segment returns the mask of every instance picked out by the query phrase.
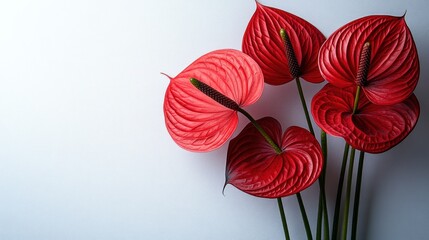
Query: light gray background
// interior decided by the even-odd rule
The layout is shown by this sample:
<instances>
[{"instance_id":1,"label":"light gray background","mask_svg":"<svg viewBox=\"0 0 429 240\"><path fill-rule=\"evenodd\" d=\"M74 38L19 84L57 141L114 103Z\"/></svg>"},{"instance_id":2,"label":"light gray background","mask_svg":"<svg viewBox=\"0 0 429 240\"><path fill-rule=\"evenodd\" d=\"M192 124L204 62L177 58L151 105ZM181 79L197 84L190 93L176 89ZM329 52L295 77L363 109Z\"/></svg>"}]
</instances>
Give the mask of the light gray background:
<instances>
[{"instance_id":1,"label":"light gray background","mask_svg":"<svg viewBox=\"0 0 429 240\"><path fill-rule=\"evenodd\" d=\"M174 144L164 126L162 106L164 93L169 81L161 72L174 76L199 56L219 48L241 48L241 39L246 26L255 9L255 1L153 1L143 0L105 1L83 0L67 1L45 0L1 0L0 5L0 239L184 239L189 240L212 239L283 239L283 232L275 200L253 198L228 185L222 196L226 147L210 153L198 154L185 151ZM344 24L359 17L372 14L402 15L407 11L406 20L415 38L422 68L420 81L415 92L420 101L422 113L415 131L395 149L379 155L366 155L359 232L360 239L426 239L429 217L428 132L429 25L427 19L428 1L386 0L382 1L358 0L350 1L286 0L281 1L261 1L261 3L283 9L305 18L327 35ZM278 118L284 126L305 124L295 85L291 84L276 87L266 86L264 94L258 103L247 109L256 119L268 115ZM337 174L343 147L343 140L329 137L330 159L328 175L328 193L331 209L334 202ZM305 239L304 232L295 197L283 199L293 239ZM317 201L317 186L302 192L310 219L314 224ZM304 84L308 102L321 85ZM247 121L242 117L236 135Z\"/></svg>"}]
</instances>

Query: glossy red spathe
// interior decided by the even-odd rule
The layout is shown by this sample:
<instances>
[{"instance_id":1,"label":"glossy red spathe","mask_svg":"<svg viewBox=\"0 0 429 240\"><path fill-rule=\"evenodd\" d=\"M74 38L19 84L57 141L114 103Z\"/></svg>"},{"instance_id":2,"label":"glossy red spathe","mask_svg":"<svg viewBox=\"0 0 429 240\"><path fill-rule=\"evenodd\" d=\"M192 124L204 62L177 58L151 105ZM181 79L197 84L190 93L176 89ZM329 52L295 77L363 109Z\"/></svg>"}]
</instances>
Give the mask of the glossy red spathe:
<instances>
[{"instance_id":1,"label":"glossy red spathe","mask_svg":"<svg viewBox=\"0 0 429 240\"><path fill-rule=\"evenodd\" d=\"M279 9L268 7L256 2L256 10L249 22L243 37L242 50L256 60L263 71L266 83L273 85L278 85L286 83L294 79L289 71L288 60L285 53L285 46L280 36L280 29L284 29L289 37L298 63L300 67L301 77L305 80L314 83L318 83L324 81L319 71L318 66L317 58L320 47L325 40L323 34L315 27L304 19Z\"/></svg>"},{"instance_id":2,"label":"glossy red spathe","mask_svg":"<svg viewBox=\"0 0 429 240\"><path fill-rule=\"evenodd\" d=\"M250 123L246 126L238 136L230 141L227 157L226 176L226 184L230 184L247 193L256 196L266 198L276 198L291 195L301 191L310 186L320 175L323 163L321 147L313 135L307 130L297 126L290 127L282 134L281 124L273 118L269 117L265 117L257 121L267 133L281 149L282 153L278 154L255 127Z\"/></svg>"},{"instance_id":3,"label":"glossy red spathe","mask_svg":"<svg viewBox=\"0 0 429 240\"><path fill-rule=\"evenodd\" d=\"M165 94L164 105L164 110L165 122L168 132L176 143L183 148L191 151L202 152L210 151L218 148L228 140L236 128L238 123L238 117L236 111L230 109L220 104L203 93L191 84L190 78L195 78L217 90L234 101L240 106L246 106L251 104L258 100L262 93L264 85L262 72L260 68L254 60L245 54L237 50L229 49L224 49L211 52L199 58L190 65L178 75L171 79Z\"/></svg>"},{"instance_id":4,"label":"glossy red spathe","mask_svg":"<svg viewBox=\"0 0 429 240\"><path fill-rule=\"evenodd\" d=\"M354 148L363 151L371 153L380 153L388 150L400 143L412 130L416 124L419 116L420 110L418 101L414 94L410 96L402 102L396 104L384 106L371 103L365 95L361 91L357 111L353 115L353 109L356 91L356 87L352 86L344 88L340 88L336 87L331 84L328 84L313 97L311 108L312 114L316 123L325 131L329 134L336 136L343 137L347 143Z\"/></svg>"},{"instance_id":5,"label":"glossy red spathe","mask_svg":"<svg viewBox=\"0 0 429 240\"><path fill-rule=\"evenodd\" d=\"M363 91L369 100L375 104L384 105L388 105L402 102L410 96L416 87L419 77L420 72L418 55L414 41L410 31L406 24L404 16L400 17L381 15L363 17L353 21L345 25L333 33L321 47L318 60L321 73L326 80L338 87L346 87L354 85L357 75L361 53L365 43L369 43L371 47L371 53L367 79L366 84L362 86Z\"/></svg>"}]
</instances>

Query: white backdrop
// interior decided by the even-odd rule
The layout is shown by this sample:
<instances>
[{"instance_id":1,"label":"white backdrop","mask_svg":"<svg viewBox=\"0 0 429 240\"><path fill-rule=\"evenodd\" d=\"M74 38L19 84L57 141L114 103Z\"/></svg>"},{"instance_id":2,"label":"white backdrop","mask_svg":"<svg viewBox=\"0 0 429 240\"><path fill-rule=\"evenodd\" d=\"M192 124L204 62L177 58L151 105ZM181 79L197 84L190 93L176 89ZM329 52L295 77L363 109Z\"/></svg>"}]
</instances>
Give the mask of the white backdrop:
<instances>
[{"instance_id":1,"label":"white backdrop","mask_svg":"<svg viewBox=\"0 0 429 240\"><path fill-rule=\"evenodd\" d=\"M174 76L199 56L219 48L241 48L241 39L248 21L255 10L255 1L161 1L135 0L113 1L78 0L72 1L42 0L1 0L0 5L0 239L184 239L189 240L212 239L284 239L276 201L251 197L228 185L222 196L226 146L214 152L202 154L188 152L176 146L165 129L162 108L164 93L169 81L161 72ZM414 36L419 53L422 72L416 93L421 105L422 113L415 131L396 148L380 155L367 155L363 183L359 229L359 239L426 239L429 216L428 136L429 132L429 83L429 24L426 17L429 4L426 0L395 0L373 1L369 0L337 1L333 0L275 1L259 1L263 4L283 9L307 19L327 36L343 24L360 17L372 14L402 15L407 11L406 20ZM295 125L306 126L294 84L277 87L267 86L261 101L247 109L257 118L269 115L278 118L284 126ZM328 194L331 210L334 201L337 175L343 143L340 139L330 137L330 164L328 174ZM283 199L292 239L306 239L296 199L292 197ZM312 224L316 219L317 189L315 185L302 193ZM308 102L321 85L304 84ZM248 120L241 119L236 135Z\"/></svg>"}]
</instances>

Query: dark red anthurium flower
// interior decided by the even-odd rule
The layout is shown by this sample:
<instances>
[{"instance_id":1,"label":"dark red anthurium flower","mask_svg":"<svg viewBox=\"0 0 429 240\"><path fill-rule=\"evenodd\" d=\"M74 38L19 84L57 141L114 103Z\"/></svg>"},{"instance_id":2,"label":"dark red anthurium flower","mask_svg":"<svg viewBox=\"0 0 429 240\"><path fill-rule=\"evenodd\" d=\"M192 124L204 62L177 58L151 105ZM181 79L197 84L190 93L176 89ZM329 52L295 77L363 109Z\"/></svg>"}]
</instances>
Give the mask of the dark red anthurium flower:
<instances>
[{"instance_id":1,"label":"dark red anthurium flower","mask_svg":"<svg viewBox=\"0 0 429 240\"><path fill-rule=\"evenodd\" d=\"M357 111L353 115L353 110L356 91L356 87L337 88L331 84L327 84L313 97L311 109L315 121L326 133L336 136L343 137L347 143L354 148L363 151L371 153L380 153L386 151L400 143L412 130L416 124L419 116L420 110L418 101L414 93L402 102L392 105L378 105L371 103L365 95L361 92L358 104Z\"/></svg>"},{"instance_id":2,"label":"dark red anthurium flower","mask_svg":"<svg viewBox=\"0 0 429 240\"><path fill-rule=\"evenodd\" d=\"M272 117L266 117L257 121L261 126L274 141L281 148L282 152L278 154L251 123L246 126L239 135L230 141L227 155L226 176L226 184L230 184L247 193L256 196L266 198L276 198L291 195L301 191L310 186L319 176L322 170L323 160L321 148L314 136L307 130L300 127L293 126L288 128L283 135L280 123Z\"/></svg>"},{"instance_id":3,"label":"dark red anthurium flower","mask_svg":"<svg viewBox=\"0 0 429 240\"><path fill-rule=\"evenodd\" d=\"M345 25L333 33L321 47L318 60L321 73L326 80L338 87L346 87L358 84L362 87L363 91L369 100L375 104L384 105L396 104L405 100L411 95L417 84L419 77L419 61L416 47L409 29L406 24L404 16L400 17L381 15L363 17L353 21ZM370 44L370 53L366 79L362 82L356 83L361 57L365 44Z\"/></svg>"},{"instance_id":4,"label":"dark red anthurium flower","mask_svg":"<svg viewBox=\"0 0 429 240\"><path fill-rule=\"evenodd\" d=\"M175 142L183 148L191 151L202 152L210 151L220 147L224 143L228 140L236 128L238 123L238 119L237 112L219 103L202 92L191 83L190 79L198 79L202 85L209 86L224 97L229 98L228 101L239 106L246 106L251 104L258 100L262 93L264 85L262 71L256 62L251 58L245 54L237 50L229 49L224 49L211 52L199 58L190 65L178 75L171 79L165 94L164 105L164 113L166 126L169 133Z\"/></svg>"},{"instance_id":5,"label":"dark red anthurium flower","mask_svg":"<svg viewBox=\"0 0 429 240\"><path fill-rule=\"evenodd\" d=\"M305 80L314 83L318 83L324 81L319 71L318 66L317 58L320 47L325 40L325 38L319 30L303 19L290 13L274 8L265 6L257 2L257 6L256 11L249 22L243 37L242 50L257 61L263 71L266 83L273 85L278 85L286 83L292 80L296 77L301 77ZM290 72L289 60L286 54L285 44L282 39L279 32L283 28L293 48L294 56L299 66L299 76L293 76Z\"/></svg>"}]
</instances>

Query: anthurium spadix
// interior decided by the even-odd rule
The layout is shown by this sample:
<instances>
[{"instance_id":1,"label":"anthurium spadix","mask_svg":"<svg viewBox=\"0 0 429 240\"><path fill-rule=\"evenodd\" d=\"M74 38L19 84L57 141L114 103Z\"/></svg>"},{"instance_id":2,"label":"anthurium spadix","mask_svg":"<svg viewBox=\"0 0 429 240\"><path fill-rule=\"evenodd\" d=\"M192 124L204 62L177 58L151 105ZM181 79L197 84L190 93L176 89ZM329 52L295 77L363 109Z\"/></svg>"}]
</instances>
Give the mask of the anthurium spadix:
<instances>
[{"instance_id":1,"label":"anthurium spadix","mask_svg":"<svg viewBox=\"0 0 429 240\"><path fill-rule=\"evenodd\" d=\"M402 102L391 105L378 105L371 103L365 95L361 93L359 99L357 110L353 113L354 104L356 92L356 87L352 86L344 88L340 88L336 87L331 84L327 84L313 97L311 109L315 121L326 133L336 136L343 137L347 143L354 148L363 151L371 153L380 153L388 150L400 143L413 129L417 122L420 113L420 109L418 101L414 94L411 95Z\"/></svg>"},{"instance_id":2,"label":"anthurium spadix","mask_svg":"<svg viewBox=\"0 0 429 240\"><path fill-rule=\"evenodd\" d=\"M253 58L260 65L264 75L266 84L278 85L286 83L299 76L308 82L317 83L324 81L319 71L318 66L317 58L319 50L325 38L319 30L307 21L297 16L279 9L268 7L256 2L256 10L249 22L243 37L242 47L243 51ZM290 71L291 67L290 64L291 56L287 56L288 52L287 47L290 44L299 67L299 74L295 77ZM286 45L280 34L281 29L284 29L284 34L289 42Z\"/></svg>"},{"instance_id":3,"label":"anthurium spadix","mask_svg":"<svg viewBox=\"0 0 429 240\"><path fill-rule=\"evenodd\" d=\"M307 130L303 128L294 126L290 127L283 133L280 123L275 119L270 117L267 117L257 120L259 124L280 148L282 152L277 152L266 140L260 133L252 123L248 124L239 135L230 141L227 155L226 178L226 184L230 184L247 193L255 196L267 198L279 198L297 193L308 187L317 180L321 172L323 163L322 151L318 142L312 134Z\"/></svg>"},{"instance_id":4,"label":"anthurium spadix","mask_svg":"<svg viewBox=\"0 0 429 240\"><path fill-rule=\"evenodd\" d=\"M177 144L186 150L201 152L210 151L218 148L230 138L238 124L237 107L246 106L251 104L258 100L262 93L264 84L262 72L257 63L251 58L238 50L228 49L212 51L199 58L171 80L165 94L164 105L165 124L170 135ZM211 94L222 98L216 100L209 96ZM197 85L202 89L198 89Z\"/></svg>"},{"instance_id":5,"label":"anthurium spadix","mask_svg":"<svg viewBox=\"0 0 429 240\"><path fill-rule=\"evenodd\" d=\"M345 25L333 33L321 47L318 60L321 73L324 78L338 88L360 85L368 100L376 104L383 105L395 104L405 100L412 94L418 82L420 69L418 56L415 44L410 31L405 22L405 16L400 17L381 15L363 17L353 21ZM367 78L363 81L357 82L356 80L363 51L368 51L368 45L370 54L368 60Z\"/></svg>"}]
</instances>

